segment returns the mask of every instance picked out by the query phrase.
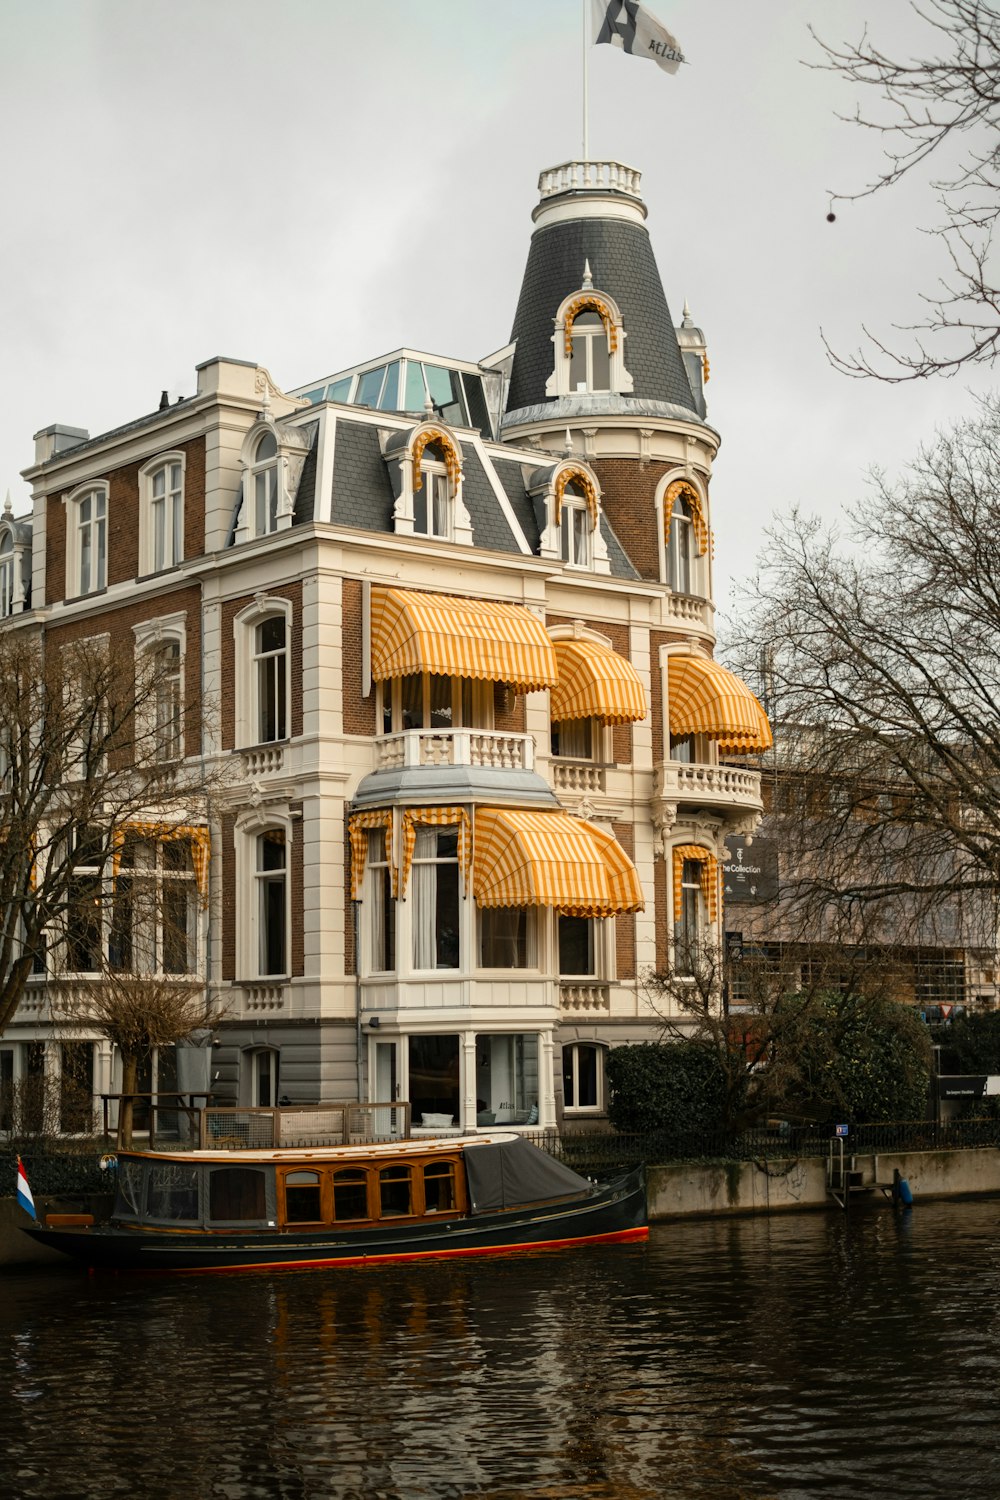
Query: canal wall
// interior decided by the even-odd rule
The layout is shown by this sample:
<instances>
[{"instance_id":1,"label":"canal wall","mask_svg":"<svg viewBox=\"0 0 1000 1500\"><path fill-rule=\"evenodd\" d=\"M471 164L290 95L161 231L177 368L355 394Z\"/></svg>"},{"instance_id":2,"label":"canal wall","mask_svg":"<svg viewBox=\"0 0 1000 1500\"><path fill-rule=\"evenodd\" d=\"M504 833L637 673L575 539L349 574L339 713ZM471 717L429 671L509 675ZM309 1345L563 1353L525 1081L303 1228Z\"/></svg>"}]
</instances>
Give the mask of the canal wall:
<instances>
[{"instance_id":1,"label":"canal wall","mask_svg":"<svg viewBox=\"0 0 1000 1500\"><path fill-rule=\"evenodd\" d=\"M827 1191L827 1159L803 1156L795 1159L702 1164L674 1163L647 1167L649 1211L653 1221L687 1217L759 1214L830 1207L832 1202ZM909 1183L915 1199L1000 1195L1000 1149L983 1148L968 1150L848 1155L847 1164L873 1192L861 1201L887 1202L876 1187L892 1183L895 1168Z\"/></svg>"}]
</instances>

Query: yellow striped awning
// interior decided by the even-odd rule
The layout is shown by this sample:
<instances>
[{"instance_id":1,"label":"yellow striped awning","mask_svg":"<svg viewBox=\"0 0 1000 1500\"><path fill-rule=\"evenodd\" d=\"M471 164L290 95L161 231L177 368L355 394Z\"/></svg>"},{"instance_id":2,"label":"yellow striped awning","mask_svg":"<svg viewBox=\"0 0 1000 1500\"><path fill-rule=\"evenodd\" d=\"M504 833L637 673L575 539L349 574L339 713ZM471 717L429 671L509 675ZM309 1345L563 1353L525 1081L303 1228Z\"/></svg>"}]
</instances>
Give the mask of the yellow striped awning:
<instances>
[{"instance_id":1,"label":"yellow striped awning","mask_svg":"<svg viewBox=\"0 0 1000 1500\"><path fill-rule=\"evenodd\" d=\"M756 752L766 750L773 742L769 722L758 700L740 679L712 659L699 656L671 656L668 660L669 720L671 734L677 738L692 734L704 734L717 741L721 749L735 752Z\"/></svg>"},{"instance_id":2,"label":"yellow striped awning","mask_svg":"<svg viewBox=\"0 0 1000 1500\"><path fill-rule=\"evenodd\" d=\"M113 830L112 840L113 848L112 864L114 880L118 877L125 840L128 835L140 840L165 842L180 841L190 843L192 864L202 906L208 907L208 878L211 850L211 834L208 828L201 826L167 824L153 821L136 821L123 824Z\"/></svg>"},{"instance_id":3,"label":"yellow striped awning","mask_svg":"<svg viewBox=\"0 0 1000 1500\"><path fill-rule=\"evenodd\" d=\"M607 725L641 721L646 715L646 703L642 684L635 669L627 659L605 645L582 639L573 638L554 642L559 679L551 694L550 717L555 723L593 716Z\"/></svg>"},{"instance_id":4,"label":"yellow striped awning","mask_svg":"<svg viewBox=\"0 0 1000 1500\"><path fill-rule=\"evenodd\" d=\"M506 683L523 692L554 686L558 676L552 643L540 619L525 606L373 586L371 598L371 673L376 682L420 672Z\"/></svg>"},{"instance_id":5,"label":"yellow striped awning","mask_svg":"<svg viewBox=\"0 0 1000 1500\"><path fill-rule=\"evenodd\" d=\"M393 896L398 894L398 872L393 862L393 815L391 809L378 809L355 814L349 819L349 836L351 851L351 899L358 900L361 895L368 851L368 832L373 829L383 829L386 864L389 868Z\"/></svg>"},{"instance_id":6,"label":"yellow striped awning","mask_svg":"<svg viewBox=\"0 0 1000 1500\"><path fill-rule=\"evenodd\" d=\"M473 894L479 907L548 906L568 915L599 917L645 909L642 891L635 867L613 835L595 824L558 811L536 811L476 808L474 825Z\"/></svg>"}]
</instances>

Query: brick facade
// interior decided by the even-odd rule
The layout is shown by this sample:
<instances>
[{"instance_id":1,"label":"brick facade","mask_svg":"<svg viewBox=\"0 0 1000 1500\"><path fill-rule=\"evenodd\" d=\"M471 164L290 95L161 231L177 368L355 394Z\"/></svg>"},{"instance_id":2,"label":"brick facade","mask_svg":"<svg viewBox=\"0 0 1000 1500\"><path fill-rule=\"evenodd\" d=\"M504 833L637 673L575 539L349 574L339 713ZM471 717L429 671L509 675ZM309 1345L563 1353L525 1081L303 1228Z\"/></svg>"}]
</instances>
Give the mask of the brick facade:
<instances>
[{"instance_id":1,"label":"brick facade","mask_svg":"<svg viewBox=\"0 0 1000 1500\"><path fill-rule=\"evenodd\" d=\"M362 604L363 586L360 580L345 578L342 582L342 602L343 718L345 734L372 737L376 732L374 690L365 699L362 695L363 614Z\"/></svg>"}]
</instances>

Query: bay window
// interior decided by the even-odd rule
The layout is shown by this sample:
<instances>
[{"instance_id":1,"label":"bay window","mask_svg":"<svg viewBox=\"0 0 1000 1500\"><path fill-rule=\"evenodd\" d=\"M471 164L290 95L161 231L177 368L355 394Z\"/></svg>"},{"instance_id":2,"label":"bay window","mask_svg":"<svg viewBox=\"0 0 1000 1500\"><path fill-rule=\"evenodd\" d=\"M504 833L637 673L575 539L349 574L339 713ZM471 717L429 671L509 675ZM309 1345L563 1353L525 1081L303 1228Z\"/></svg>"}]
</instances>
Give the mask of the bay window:
<instances>
[{"instance_id":1,"label":"bay window","mask_svg":"<svg viewBox=\"0 0 1000 1500\"><path fill-rule=\"evenodd\" d=\"M412 965L415 970L452 970L461 967L461 894L458 855L458 827L422 827L417 827L412 870L412 951Z\"/></svg>"}]
</instances>

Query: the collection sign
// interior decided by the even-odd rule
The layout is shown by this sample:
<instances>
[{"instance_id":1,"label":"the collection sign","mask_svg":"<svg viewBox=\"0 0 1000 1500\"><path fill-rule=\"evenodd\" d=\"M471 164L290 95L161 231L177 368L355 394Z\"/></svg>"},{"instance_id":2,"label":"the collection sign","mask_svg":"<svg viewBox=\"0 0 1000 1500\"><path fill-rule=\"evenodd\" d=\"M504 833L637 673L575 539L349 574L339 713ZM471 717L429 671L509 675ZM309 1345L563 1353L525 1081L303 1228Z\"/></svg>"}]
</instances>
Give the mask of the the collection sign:
<instances>
[{"instance_id":1,"label":"the collection sign","mask_svg":"<svg viewBox=\"0 0 1000 1500\"><path fill-rule=\"evenodd\" d=\"M737 902L756 903L773 900L779 895L777 850L767 839L755 839L751 845L744 837L734 835L726 839L727 857L723 863L724 897L726 904Z\"/></svg>"}]
</instances>

